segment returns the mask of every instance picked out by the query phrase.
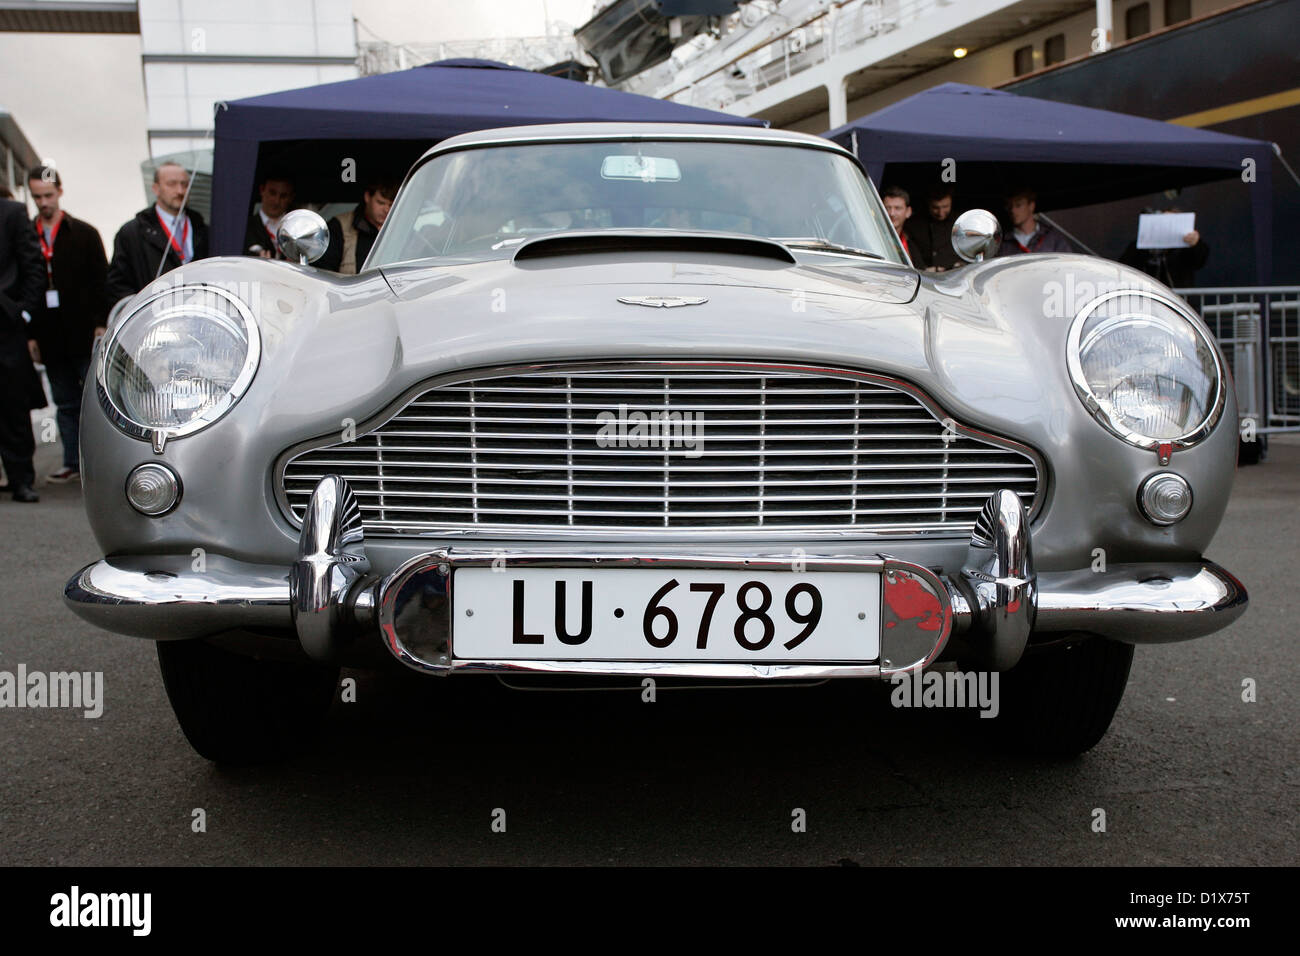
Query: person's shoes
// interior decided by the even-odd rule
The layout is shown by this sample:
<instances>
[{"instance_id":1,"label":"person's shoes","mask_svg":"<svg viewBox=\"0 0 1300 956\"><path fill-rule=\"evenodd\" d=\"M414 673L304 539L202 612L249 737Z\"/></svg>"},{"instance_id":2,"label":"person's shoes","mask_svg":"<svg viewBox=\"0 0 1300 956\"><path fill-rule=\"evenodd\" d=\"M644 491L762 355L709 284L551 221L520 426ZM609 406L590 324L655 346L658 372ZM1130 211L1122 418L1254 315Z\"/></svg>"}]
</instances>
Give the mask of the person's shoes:
<instances>
[{"instance_id":1,"label":"person's shoes","mask_svg":"<svg viewBox=\"0 0 1300 956\"><path fill-rule=\"evenodd\" d=\"M40 498L38 493L35 492L31 485L19 484L13 486L12 496L14 501L26 503L30 503L39 502Z\"/></svg>"},{"instance_id":2,"label":"person's shoes","mask_svg":"<svg viewBox=\"0 0 1300 956\"><path fill-rule=\"evenodd\" d=\"M80 473L77 469L65 466L47 477L48 482L54 484L60 484L79 481Z\"/></svg>"}]
</instances>

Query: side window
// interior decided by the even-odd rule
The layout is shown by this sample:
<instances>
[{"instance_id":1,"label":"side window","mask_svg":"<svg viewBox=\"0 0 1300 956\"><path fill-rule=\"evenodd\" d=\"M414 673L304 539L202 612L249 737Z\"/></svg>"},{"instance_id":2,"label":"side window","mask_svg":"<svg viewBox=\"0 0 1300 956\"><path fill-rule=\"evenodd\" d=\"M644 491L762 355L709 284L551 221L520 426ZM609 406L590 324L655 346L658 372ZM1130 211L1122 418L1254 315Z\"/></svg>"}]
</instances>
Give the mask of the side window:
<instances>
[{"instance_id":1,"label":"side window","mask_svg":"<svg viewBox=\"0 0 1300 956\"><path fill-rule=\"evenodd\" d=\"M1048 37L1044 42L1044 64L1049 66L1066 60L1065 41L1064 33Z\"/></svg>"},{"instance_id":2,"label":"side window","mask_svg":"<svg viewBox=\"0 0 1300 956\"><path fill-rule=\"evenodd\" d=\"M1165 14L1164 25L1168 26L1191 18L1191 0L1165 0Z\"/></svg>"},{"instance_id":3,"label":"side window","mask_svg":"<svg viewBox=\"0 0 1300 956\"><path fill-rule=\"evenodd\" d=\"M1125 15L1126 39L1131 40L1149 33L1151 29L1150 3L1145 2L1127 9Z\"/></svg>"},{"instance_id":4,"label":"side window","mask_svg":"<svg viewBox=\"0 0 1300 956\"><path fill-rule=\"evenodd\" d=\"M1025 45L1014 50L1014 75L1019 76L1024 75L1033 71L1033 55L1034 49L1032 45Z\"/></svg>"}]
</instances>

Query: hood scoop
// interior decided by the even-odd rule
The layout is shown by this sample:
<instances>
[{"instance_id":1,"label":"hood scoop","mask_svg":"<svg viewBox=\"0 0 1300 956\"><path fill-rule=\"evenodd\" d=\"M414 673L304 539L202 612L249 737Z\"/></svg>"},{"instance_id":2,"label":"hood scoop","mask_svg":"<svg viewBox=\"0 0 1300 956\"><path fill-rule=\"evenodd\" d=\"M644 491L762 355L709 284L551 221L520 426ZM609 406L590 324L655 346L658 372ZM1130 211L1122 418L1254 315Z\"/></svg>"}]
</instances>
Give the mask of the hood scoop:
<instances>
[{"instance_id":1,"label":"hood scoop","mask_svg":"<svg viewBox=\"0 0 1300 956\"><path fill-rule=\"evenodd\" d=\"M561 256L627 252L672 254L686 252L738 255L768 259L787 265L797 264L793 254L780 243L756 237L729 233L691 232L672 230L602 230L598 231L569 232L540 236L520 244L513 257L515 263Z\"/></svg>"}]
</instances>

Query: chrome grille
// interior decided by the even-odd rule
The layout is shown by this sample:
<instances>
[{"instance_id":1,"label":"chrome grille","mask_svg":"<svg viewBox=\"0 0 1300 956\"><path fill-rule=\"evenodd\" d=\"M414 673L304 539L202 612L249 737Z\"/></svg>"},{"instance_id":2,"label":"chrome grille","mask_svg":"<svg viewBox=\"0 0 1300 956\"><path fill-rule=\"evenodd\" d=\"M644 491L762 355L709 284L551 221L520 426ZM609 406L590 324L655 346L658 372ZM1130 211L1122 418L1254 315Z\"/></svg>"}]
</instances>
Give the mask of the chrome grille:
<instances>
[{"instance_id":1,"label":"chrome grille","mask_svg":"<svg viewBox=\"0 0 1300 956\"><path fill-rule=\"evenodd\" d=\"M823 370L679 363L646 367L535 369L450 382L418 391L396 414L349 442L337 442L284 456L279 484L285 506L300 523L315 484L327 473L345 477L359 499L368 533L685 533L724 537L735 533L865 535L923 532L969 533L987 497L998 488L1011 488L1032 511L1038 488L1038 468L1029 454L947 425L909 390L879 376Z\"/></svg>"}]
</instances>

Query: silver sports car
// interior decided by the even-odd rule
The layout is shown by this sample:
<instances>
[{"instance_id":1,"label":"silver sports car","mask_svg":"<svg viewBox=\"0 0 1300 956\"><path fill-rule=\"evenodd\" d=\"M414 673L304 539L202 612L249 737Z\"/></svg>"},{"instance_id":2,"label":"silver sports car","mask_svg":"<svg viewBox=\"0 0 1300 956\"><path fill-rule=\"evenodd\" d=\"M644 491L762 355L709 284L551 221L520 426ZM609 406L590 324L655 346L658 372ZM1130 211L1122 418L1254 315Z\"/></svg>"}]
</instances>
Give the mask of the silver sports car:
<instances>
[{"instance_id":1,"label":"silver sports car","mask_svg":"<svg viewBox=\"0 0 1300 956\"><path fill-rule=\"evenodd\" d=\"M215 257L172 272L128 302L101 345L82 411L82 469L88 518L105 557L76 573L65 589L70 608L104 629L156 640L164 682L183 731L200 754L220 762L275 760L303 745L332 701L342 666L395 660L433 677L627 683L869 679L949 690L970 675L999 678L996 725L1038 752L1079 753L1102 738L1123 693L1135 644L1198 638L1231 624L1247 607L1243 585L1203 556L1223 516L1235 470L1237 410L1225 361L1203 323L1173 292L1114 262L1070 254L996 258L997 220L978 209L958 218L953 243L968 265L940 275L914 269L858 161L830 141L788 132L701 126L590 124L489 130L443 141L414 165L360 274L342 277L310 267L327 240L323 222L306 210L285 217L280 240L297 262Z\"/></svg>"}]
</instances>

